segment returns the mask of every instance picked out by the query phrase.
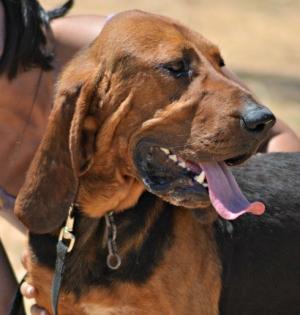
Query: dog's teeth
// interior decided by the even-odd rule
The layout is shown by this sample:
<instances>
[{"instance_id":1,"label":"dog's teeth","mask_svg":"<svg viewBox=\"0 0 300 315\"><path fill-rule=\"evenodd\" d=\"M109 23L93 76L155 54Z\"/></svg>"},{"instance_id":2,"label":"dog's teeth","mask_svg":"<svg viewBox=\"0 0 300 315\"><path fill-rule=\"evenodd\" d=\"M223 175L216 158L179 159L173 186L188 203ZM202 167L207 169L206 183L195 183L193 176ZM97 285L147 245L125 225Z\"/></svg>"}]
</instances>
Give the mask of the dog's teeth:
<instances>
[{"instance_id":1,"label":"dog's teeth","mask_svg":"<svg viewBox=\"0 0 300 315\"><path fill-rule=\"evenodd\" d=\"M185 162L183 161L182 161L178 163L179 166L183 168L186 168L187 166Z\"/></svg>"},{"instance_id":2,"label":"dog's teeth","mask_svg":"<svg viewBox=\"0 0 300 315\"><path fill-rule=\"evenodd\" d=\"M177 162L177 156L175 155L169 155L169 159L170 159L175 162Z\"/></svg>"},{"instance_id":3,"label":"dog's teeth","mask_svg":"<svg viewBox=\"0 0 300 315\"><path fill-rule=\"evenodd\" d=\"M202 185L204 183L205 177L205 173L202 171L199 175L195 176L194 179L195 181Z\"/></svg>"},{"instance_id":4,"label":"dog's teeth","mask_svg":"<svg viewBox=\"0 0 300 315\"><path fill-rule=\"evenodd\" d=\"M170 153L170 150L166 149L167 148L160 147L160 150L166 154L167 155L171 154Z\"/></svg>"},{"instance_id":5,"label":"dog's teeth","mask_svg":"<svg viewBox=\"0 0 300 315\"><path fill-rule=\"evenodd\" d=\"M208 184L205 182L201 185L206 188L208 187Z\"/></svg>"}]
</instances>

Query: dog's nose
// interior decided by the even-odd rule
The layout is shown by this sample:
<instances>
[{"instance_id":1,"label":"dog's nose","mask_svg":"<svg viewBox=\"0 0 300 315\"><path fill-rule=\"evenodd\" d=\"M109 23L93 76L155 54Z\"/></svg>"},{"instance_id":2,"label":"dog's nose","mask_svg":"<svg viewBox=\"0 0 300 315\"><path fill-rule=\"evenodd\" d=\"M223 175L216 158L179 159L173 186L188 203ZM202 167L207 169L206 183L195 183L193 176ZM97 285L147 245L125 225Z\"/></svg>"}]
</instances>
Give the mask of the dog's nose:
<instances>
[{"instance_id":1,"label":"dog's nose","mask_svg":"<svg viewBox=\"0 0 300 315\"><path fill-rule=\"evenodd\" d=\"M267 130L271 128L274 124L276 120L276 119L272 112L266 108L257 104L253 103L251 103L246 105L246 109L245 110L242 114L240 119L241 119L241 126L249 132L262 132Z\"/></svg>"}]
</instances>

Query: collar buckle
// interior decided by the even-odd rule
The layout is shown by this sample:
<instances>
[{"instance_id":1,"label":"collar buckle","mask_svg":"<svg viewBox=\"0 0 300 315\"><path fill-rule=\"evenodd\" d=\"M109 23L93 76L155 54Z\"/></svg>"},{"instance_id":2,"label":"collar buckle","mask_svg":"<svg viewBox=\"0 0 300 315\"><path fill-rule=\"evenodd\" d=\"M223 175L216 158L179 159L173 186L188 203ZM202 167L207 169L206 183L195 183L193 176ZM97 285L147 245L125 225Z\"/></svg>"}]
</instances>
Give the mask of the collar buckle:
<instances>
[{"instance_id":1,"label":"collar buckle","mask_svg":"<svg viewBox=\"0 0 300 315\"><path fill-rule=\"evenodd\" d=\"M65 226L61 228L59 236L59 241L67 241L69 242L67 251L68 253L72 251L75 244L76 237L75 236L72 232L73 232L73 230L75 218L73 214L74 208L74 204L72 203L69 208L68 213L68 215Z\"/></svg>"}]
</instances>

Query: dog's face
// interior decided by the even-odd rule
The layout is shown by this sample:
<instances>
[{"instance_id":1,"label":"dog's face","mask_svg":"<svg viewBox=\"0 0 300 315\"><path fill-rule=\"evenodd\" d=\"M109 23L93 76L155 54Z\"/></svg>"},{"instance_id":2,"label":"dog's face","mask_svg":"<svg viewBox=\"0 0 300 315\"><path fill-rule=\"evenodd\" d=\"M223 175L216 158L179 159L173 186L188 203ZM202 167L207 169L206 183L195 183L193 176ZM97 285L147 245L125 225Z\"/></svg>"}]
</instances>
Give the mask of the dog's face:
<instances>
[{"instance_id":1,"label":"dog's face","mask_svg":"<svg viewBox=\"0 0 300 315\"><path fill-rule=\"evenodd\" d=\"M249 92L223 73L224 62L218 49L200 35L170 19L146 13L133 11L120 14L111 19L91 46L75 58L66 69L61 79L54 108L46 134L32 165L17 203L17 214L32 229L39 232L56 228L61 224L68 204L72 201L76 188L76 179L80 178L79 202L89 216L100 216L108 210L124 210L134 205L145 188L171 203L191 208L208 206L212 200L216 208L221 201L220 212L226 217L227 203L246 203L239 196L229 202L222 194L234 195L239 193L234 181L225 165L240 163L254 153L275 120L272 114L255 100ZM42 208L46 222L42 228L40 220L32 224L33 208ZM243 206L233 205L232 218L244 211ZM38 191L43 197L38 199L33 195ZM44 195L51 196L44 199Z\"/></svg>"}]
</instances>

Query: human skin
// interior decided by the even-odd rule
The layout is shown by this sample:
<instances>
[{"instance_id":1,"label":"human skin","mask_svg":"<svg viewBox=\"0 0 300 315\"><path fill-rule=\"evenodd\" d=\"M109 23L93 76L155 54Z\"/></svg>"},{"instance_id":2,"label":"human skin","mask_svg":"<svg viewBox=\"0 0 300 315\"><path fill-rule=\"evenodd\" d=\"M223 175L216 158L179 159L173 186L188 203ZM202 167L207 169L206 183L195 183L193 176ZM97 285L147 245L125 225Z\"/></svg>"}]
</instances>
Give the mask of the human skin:
<instances>
[{"instance_id":1,"label":"human skin","mask_svg":"<svg viewBox=\"0 0 300 315\"><path fill-rule=\"evenodd\" d=\"M0 80L1 99L0 100L0 135L2 139L6 139L0 145L0 187L4 188L6 192L15 197L23 183L26 171L43 134L52 104L52 96L54 93L54 85L61 70L64 66L78 50L91 42L99 33L104 22L104 17L98 16L76 16L54 20L52 24L53 38L54 36L53 45L55 53L54 69L49 72L41 72L40 68L24 72L20 71L15 79L10 81L3 74ZM34 102L34 96L37 91L37 96Z\"/></svg>"}]
</instances>

